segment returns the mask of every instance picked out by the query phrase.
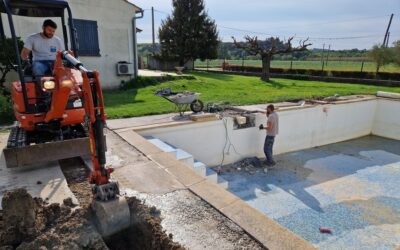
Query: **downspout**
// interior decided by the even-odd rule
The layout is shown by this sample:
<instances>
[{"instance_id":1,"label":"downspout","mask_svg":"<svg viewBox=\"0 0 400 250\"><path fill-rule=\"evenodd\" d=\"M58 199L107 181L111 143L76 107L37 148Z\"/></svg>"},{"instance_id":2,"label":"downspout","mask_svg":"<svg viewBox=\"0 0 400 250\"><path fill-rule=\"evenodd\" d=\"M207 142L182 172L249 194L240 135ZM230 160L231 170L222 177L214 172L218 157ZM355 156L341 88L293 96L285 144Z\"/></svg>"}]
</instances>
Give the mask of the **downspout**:
<instances>
[{"instance_id":1,"label":"downspout","mask_svg":"<svg viewBox=\"0 0 400 250\"><path fill-rule=\"evenodd\" d=\"M2 15L0 13L0 40L5 40L5 35L3 23L2 19Z\"/></svg>"},{"instance_id":2,"label":"downspout","mask_svg":"<svg viewBox=\"0 0 400 250\"><path fill-rule=\"evenodd\" d=\"M137 78L138 76L138 57L137 44L136 25L136 20L139 19L143 18L144 14L144 11L142 10L138 11L140 12L135 12L135 14L132 19L133 43L133 58L134 74L134 78ZM135 15L138 13L140 13L139 17Z\"/></svg>"}]
</instances>

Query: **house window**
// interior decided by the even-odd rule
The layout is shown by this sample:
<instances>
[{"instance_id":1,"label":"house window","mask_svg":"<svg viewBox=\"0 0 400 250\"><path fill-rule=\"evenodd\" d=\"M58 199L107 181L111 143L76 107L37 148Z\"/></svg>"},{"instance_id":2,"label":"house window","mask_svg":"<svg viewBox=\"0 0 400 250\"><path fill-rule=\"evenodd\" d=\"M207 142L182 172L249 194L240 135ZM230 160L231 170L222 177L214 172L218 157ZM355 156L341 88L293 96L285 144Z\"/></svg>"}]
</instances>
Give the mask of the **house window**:
<instances>
[{"instance_id":1,"label":"house window","mask_svg":"<svg viewBox=\"0 0 400 250\"><path fill-rule=\"evenodd\" d=\"M78 54L81 56L100 56L99 42L98 37L98 30L97 21L86 20L78 19L74 19L74 25L77 31L78 49Z\"/></svg>"}]
</instances>

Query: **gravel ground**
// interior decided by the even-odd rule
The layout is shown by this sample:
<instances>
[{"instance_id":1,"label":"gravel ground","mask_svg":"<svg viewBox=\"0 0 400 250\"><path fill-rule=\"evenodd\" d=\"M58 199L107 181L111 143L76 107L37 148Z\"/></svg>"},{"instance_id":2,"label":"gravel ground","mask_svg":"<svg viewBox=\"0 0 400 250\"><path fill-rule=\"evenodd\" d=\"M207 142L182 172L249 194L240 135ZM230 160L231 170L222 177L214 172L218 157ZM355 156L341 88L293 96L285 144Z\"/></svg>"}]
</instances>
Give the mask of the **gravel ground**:
<instances>
[{"instance_id":1,"label":"gravel ground","mask_svg":"<svg viewBox=\"0 0 400 250\"><path fill-rule=\"evenodd\" d=\"M221 214L207 203L191 192L187 190L180 190L163 195L159 195L139 194L128 190L128 195L134 195L141 200L148 206L154 206L160 211L162 220L162 225L167 234L173 235L174 241L178 242L187 249L265 249L238 226L229 219Z\"/></svg>"}]
</instances>

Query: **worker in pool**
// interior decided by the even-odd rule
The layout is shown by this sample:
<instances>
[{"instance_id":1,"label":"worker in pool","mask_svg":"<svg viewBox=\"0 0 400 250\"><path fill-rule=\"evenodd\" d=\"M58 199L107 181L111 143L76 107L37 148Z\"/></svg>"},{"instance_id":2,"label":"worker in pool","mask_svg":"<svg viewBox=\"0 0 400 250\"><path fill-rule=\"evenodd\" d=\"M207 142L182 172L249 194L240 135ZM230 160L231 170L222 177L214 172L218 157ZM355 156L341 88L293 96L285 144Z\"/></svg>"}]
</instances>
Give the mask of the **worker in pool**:
<instances>
[{"instance_id":1,"label":"worker in pool","mask_svg":"<svg viewBox=\"0 0 400 250\"><path fill-rule=\"evenodd\" d=\"M34 76L39 76L52 75L52 72L57 52L61 50L64 50L64 46L60 38L55 35L57 24L53 21L49 19L44 21L42 28L42 32L33 34L28 37L25 41L24 46L21 53L21 58L25 61L29 60L29 55L32 50L33 57L32 68L32 72Z\"/></svg>"},{"instance_id":2,"label":"worker in pool","mask_svg":"<svg viewBox=\"0 0 400 250\"><path fill-rule=\"evenodd\" d=\"M278 115L275 111L275 107L272 104L267 106L267 124L265 128L263 125L260 125L260 129L265 129L266 131L266 136L264 146L264 151L266 158L266 164L268 167L272 167L276 164L273 158L273 147L276 135L278 134L279 130L279 119Z\"/></svg>"}]
</instances>

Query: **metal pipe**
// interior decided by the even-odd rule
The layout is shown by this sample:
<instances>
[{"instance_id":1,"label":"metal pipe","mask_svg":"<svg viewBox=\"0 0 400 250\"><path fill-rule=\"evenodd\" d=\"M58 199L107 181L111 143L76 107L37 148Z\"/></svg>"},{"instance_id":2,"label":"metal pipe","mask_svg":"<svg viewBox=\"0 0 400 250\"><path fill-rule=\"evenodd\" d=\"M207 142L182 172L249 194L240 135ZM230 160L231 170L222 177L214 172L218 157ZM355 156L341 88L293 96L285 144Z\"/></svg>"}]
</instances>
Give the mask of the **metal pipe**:
<instances>
[{"instance_id":1,"label":"metal pipe","mask_svg":"<svg viewBox=\"0 0 400 250\"><path fill-rule=\"evenodd\" d=\"M65 22L65 17L64 12L61 18L62 22L63 35L64 37L64 42L65 50L68 50L68 39L67 28Z\"/></svg>"},{"instance_id":2,"label":"metal pipe","mask_svg":"<svg viewBox=\"0 0 400 250\"><path fill-rule=\"evenodd\" d=\"M26 113L30 113L31 110L29 106L26 88L25 83L24 74L22 70L22 63L20 54L20 50L18 46L18 42L16 38L15 30L12 15L11 10L8 5L7 0L3 0L3 2L5 9L6 10L10 28L12 38L14 42L14 44L16 56L18 67L18 73L20 80L23 94L24 104L26 112Z\"/></svg>"},{"instance_id":3,"label":"metal pipe","mask_svg":"<svg viewBox=\"0 0 400 250\"><path fill-rule=\"evenodd\" d=\"M1 13L0 14L0 38L1 40L5 40L5 35L3 23Z\"/></svg>"},{"instance_id":4,"label":"metal pipe","mask_svg":"<svg viewBox=\"0 0 400 250\"><path fill-rule=\"evenodd\" d=\"M133 45L133 55L134 73L134 78L137 78L138 76L138 59L137 44L136 25L136 19L140 19L143 18L144 14L144 10L140 10L140 12L136 12L132 19ZM140 16L136 16L137 13L138 13L142 14Z\"/></svg>"},{"instance_id":5,"label":"metal pipe","mask_svg":"<svg viewBox=\"0 0 400 250\"><path fill-rule=\"evenodd\" d=\"M69 6L68 5L67 10L69 18L68 20L69 20L70 35L71 39L71 48L74 53L75 57L78 58L78 50L77 33L74 24L72 14L72 12Z\"/></svg>"},{"instance_id":6,"label":"metal pipe","mask_svg":"<svg viewBox=\"0 0 400 250\"><path fill-rule=\"evenodd\" d=\"M88 70L83 66L82 62L81 62L75 57L68 53L70 52L67 51L62 51L63 59L67 60L70 63L76 68L83 72L87 72L90 70Z\"/></svg>"}]
</instances>

